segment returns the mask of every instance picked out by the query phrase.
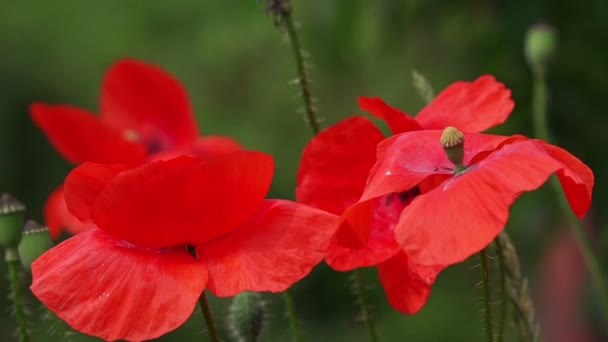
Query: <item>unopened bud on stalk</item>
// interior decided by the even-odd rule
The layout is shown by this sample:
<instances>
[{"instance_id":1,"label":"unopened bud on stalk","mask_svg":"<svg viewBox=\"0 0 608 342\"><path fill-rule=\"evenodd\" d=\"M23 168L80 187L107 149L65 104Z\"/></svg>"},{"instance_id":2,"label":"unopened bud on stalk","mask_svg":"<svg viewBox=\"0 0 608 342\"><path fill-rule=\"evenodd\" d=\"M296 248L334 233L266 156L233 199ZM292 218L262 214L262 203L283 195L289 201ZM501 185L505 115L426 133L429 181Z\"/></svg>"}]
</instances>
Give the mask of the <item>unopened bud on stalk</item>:
<instances>
[{"instance_id":1,"label":"unopened bud on stalk","mask_svg":"<svg viewBox=\"0 0 608 342\"><path fill-rule=\"evenodd\" d=\"M266 317L266 305L260 294L255 292L244 292L235 296L230 307L229 322L231 331L233 335L238 342L254 342L259 341Z\"/></svg>"},{"instance_id":2,"label":"unopened bud on stalk","mask_svg":"<svg viewBox=\"0 0 608 342\"><path fill-rule=\"evenodd\" d=\"M557 36L554 28L547 24L540 23L533 26L528 30L525 42L524 53L527 61L534 73L542 75L545 71L548 64L556 53L557 47Z\"/></svg>"},{"instance_id":3,"label":"unopened bud on stalk","mask_svg":"<svg viewBox=\"0 0 608 342\"><path fill-rule=\"evenodd\" d=\"M464 155L464 135L460 131L453 127L449 126L444 129L440 139L440 143L444 150L448 158L455 166L455 172L460 172L466 168L463 163Z\"/></svg>"},{"instance_id":4,"label":"unopened bud on stalk","mask_svg":"<svg viewBox=\"0 0 608 342\"><path fill-rule=\"evenodd\" d=\"M31 263L47 250L51 248L53 245L48 229L45 227L30 219L25 225L21 241L18 246L18 250L20 255L22 264L25 269L30 270Z\"/></svg>"},{"instance_id":5,"label":"unopened bud on stalk","mask_svg":"<svg viewBox=\"0 0 608 342\"><path fill-rule=\"evenodd\" d=\"M25 217L25 206L10 194L5 193L0 196L0 244L8 249L16 248L21 238Z\"/></svg>"}]
</instances>

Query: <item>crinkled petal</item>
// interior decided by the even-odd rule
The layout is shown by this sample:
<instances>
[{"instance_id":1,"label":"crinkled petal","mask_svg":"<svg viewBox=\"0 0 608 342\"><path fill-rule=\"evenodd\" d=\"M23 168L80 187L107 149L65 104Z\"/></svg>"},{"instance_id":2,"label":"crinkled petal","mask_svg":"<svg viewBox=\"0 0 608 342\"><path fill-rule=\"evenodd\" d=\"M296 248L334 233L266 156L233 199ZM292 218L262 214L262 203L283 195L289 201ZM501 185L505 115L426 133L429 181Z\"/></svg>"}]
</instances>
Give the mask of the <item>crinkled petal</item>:
<instances>
[{"instance_id":1,"label":"crinkled petal","mask_svg":"<svg viewBox=\"0 0 608 342\"><path fill-rule=\"evenodd\" d=\"M511 98L511 91L493 77L489 75L484 75L471 82L455 82L442 91L431 103L421 110L415 120L425 129L443 129L448 126L453 126L464 132L480 132L504 122L512 111L514 104Z\"/></svg>"},{"instance_id":2,"label":"crinkled petal","mask_svg":"<svg viewBox=\"0 0 608 342\"><path fill-rule=\"evenodd\" d=\"M151 146L156 151L166 150L194 142L198 134L197 126L187 93L178 80L157 66L133 59L122 59L112 65L105 75L102 86L100 103L102 119L107 123L123 131L135 131L146 145Z\"/></svg>"},{"instance_id":3,"label":"crinkled petal","mask_svg":"<svg viewBox=\"0 0 608 342\"><path fill-rule=\"evenodd\" d=\"M68 211L65 199L63 186L60 186L52 192L46 202L44 208L45 223L48 228L50 233L53 238L56 238L61 234L62 228L72 234L77 234L91 229L95 226L90 223L84 223L82 222Z\"/></svg>"},{"instance_id":4,"label":"crinkled petal","mask_svg":"<svg viewBox=\"0 0 608 342\"><path fill-rule=\"evenodd\" d=\"M95 229L71 238L46 252L32 264L33 282L31 289L35 296L76 330L108 340L124 339L138 341L156 338L178 327L189 318L206 284L208 275L204 264L194 258L184 249L160 251L140 249L128 246L99 230Z\"/></svg>"},{"instance_id":5,"label":"crinkled petal","mask_svg":"<svg viewBox=\"0 0 608 342\"><path fill-rule=\"evenodd\" d=\"M397 134L410 131L422 129L416 120L407 114L387 104L379 97L359 97L358 99L360 107L374 116L383 119L390 128L393 134Z\"/></svg>"},{"instance_id":6,"label":"crinkled petal","mask_svg":"<svg viewBox=\"0 0 608 342\"><path fill-rule=\"evenodd\" d=\"M97 197L91 211L93 220L98 227L116 237L138 245L150 248L165 248L183 245L191 245L200 246L209 240L214 239L230 232L248 220L261 204L270 186L274 168L272 157L264 153L251 151L239 151L213 158L206 162L196 158L185 156L165 161L158 161L125 171L113 179Z\"/></svg>"},{"instance_id":7,"label":"crinkled petal","mask_svg":"<svg viewBox=\"0 0 608 342\"><path fill-rule=\"evenodd\" d=\"M45 134L49 140L64 158L73 163L77 164L88 161L102 163L138 163L146 159L146 148L141 144L129 141L119 132L102 123L96 116L85 110L66 105L50 105L42 103L35 103L30 106L31 117L36 124Z\"/></svg>"},{"instance_id":8,"label":"crinkled petal","mask_svg":"<svg viewBox=\"0 0 608 342\"><path fill-rule=\"evenodd\" d=\"M380 130L367 118L360 116L354 116L327 128L310 140L303 152L297 176L296 198L298 202L313 206L340 215L344 209L358 200L363 190L369 172L375 161L376 151L376 145L384 138Z\"/></svg>"},{"instance_id":9,"label":"crinkled petal","mask_svg":"<svg viewBox=\"0 0 608 342\"><path fill-rule=\"evenodd\" d=\"M249 221L230 234L198 248L199 258L206 262L209 273L208 288L217 296L231 296L244 291L265 291L278 292L283 291L308 274L323 258L337 226L338 216L301 204L284 200L266 200Z\"/></svg>"},{"instance_id":10,"label":"crinkled petal","mask_svg":"<svg viewBox=\"0 0 608 342\"><path fill-rule=\"evenodd\" d=\"M557 175L563 188L569 203L575 214L580 218L584 216L590 207L594 182L594 175L591 169L580 160L565 150L553 145L548 144L542 141L538 141L551 156L556 160L562 163L563 167L557 171Z\"/></svg>"},{"instance_id":11,"label":"crinkled petal","mask_svg":"<svg viewBox=\"0 0 608 342\"><path fill-rule=\"evenodd\" d=\"M445 181L435 189L414 199L404 211L395 229L396 240L416 264L433 265L449 265L463 260L488 245L503 228L507 221L510 205L522 192L536 189L545 182L552 173L562 168L561 164L552 158L535 141L525 141L507 145L491 154L486 158L464 172Z\"/></svg>"},{"instance_id":12,"label":"crinkled petal","mask_svg":"<svg viewBox=\"0 0 608 342\"><path fill-rule=\"evenodd\" d=\"M407 314L413 314L420 310L426 302L430 294L432 286L437 275L443 268L442 266L431 266L417 265L412 262L404 252L399 254L383 263L377 266L380 279L389 302L393 308L402 313Z\"/></svg>"}]
</instances>

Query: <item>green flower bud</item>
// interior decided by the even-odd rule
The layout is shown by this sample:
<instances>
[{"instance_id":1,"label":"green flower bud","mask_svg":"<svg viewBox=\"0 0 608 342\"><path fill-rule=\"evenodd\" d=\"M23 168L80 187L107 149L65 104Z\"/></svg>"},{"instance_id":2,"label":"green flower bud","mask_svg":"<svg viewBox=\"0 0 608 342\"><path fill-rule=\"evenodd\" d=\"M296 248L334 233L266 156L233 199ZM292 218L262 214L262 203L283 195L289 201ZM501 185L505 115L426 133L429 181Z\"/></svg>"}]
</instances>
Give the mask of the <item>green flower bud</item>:
<instances>
[{"instance_id":1,"label":"green flower bud","mask_svg":"<svg viewBox=\"0 0 608 342\"><path fill-rule=\"evenodd\" d=\"M32 220L29 220L25 225L23 232L23 236L18 246L18 250L20 255L22 264L24 268L30 270L31 263L47 250L53 246L53 243L49 233L48 228L43 226Z\"/></svg>"},{"instance_id":2,"label":"green flower bud","mask_svg":"<svg viewBox=\"0 0 608 342\"><path fill-rule=\"evenodd\" d=\"M529 29L526 36L525 46L524 51L527 61L532 69L536 73L544 73L548 64L555 54L557 49L557 36L554 28L546 24L536 24Z\"/></svg>"},{"instance_id":3,"label":"green flower bud","mask_svg":"<svg viewBox=\"0 0 608 342\"><path fill-rule=\"evenodd\" d=\"M266 305L260 294L255 292L244 292L235 296L229 309L230 312L229 317L230 331L238 342L255 342L260 340L260 336L266 319Z\"/></svg>"},{"instance_id":4,"label":"green flower bud","mask_svg":"<svg viewBox=\"0 0 608 342\"><path fill-rule=\"evenodd\" d=\"M1 245L7 248L16 248L21 238L25 217L25 206L11 195L6 193L5 193L0 196L0 245Z\"/></svg>"}]
</instances>

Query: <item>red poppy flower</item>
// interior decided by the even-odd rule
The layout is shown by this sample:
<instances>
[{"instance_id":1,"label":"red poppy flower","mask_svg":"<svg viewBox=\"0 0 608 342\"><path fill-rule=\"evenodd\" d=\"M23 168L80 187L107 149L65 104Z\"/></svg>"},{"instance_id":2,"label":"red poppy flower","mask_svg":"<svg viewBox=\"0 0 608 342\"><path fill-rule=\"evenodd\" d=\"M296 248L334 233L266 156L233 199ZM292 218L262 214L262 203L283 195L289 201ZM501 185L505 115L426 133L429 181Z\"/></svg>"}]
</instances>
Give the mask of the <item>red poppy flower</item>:
<instances>
[{"instance_id":1,"label":"red poppy flower","mask_svg":"<svg viewBox=\"0 0 608 342\"><path fill-rule=\"evenodd\" d=\"M272 158L260 152L239 151L207 160L186 156L152 162L133 168L122 165L82 164L69 174L65 183L66 201L71 212L82 221L92 223L96 228L75 236L46 252L32 264L33 279L32 292L51 310L77 330L106 339L145 340L155 338L181 325L191 314L199 296L205 288L220 296L231 296L243 291L283 291L310 272L313 266L321 261L337 225L338 216L287 200L265 200L274 169ZM188 253L186 245L196 248L197 259Z\"/></svg>"},{"instance_id":2,"label":"red poppy flower","mask_svg":"<svg viewBox=\"0 0 608 342\"><path fill-rule=\"evenodd\" d=\"M79 164L87 161L106 164L115 163L138 164L150 159L168 158L182 154L194 155L203 158L240 149L239 143L229 138L221 136L198 137L198 130L186 91L176 79L156 66L132 59L123 59L112 65L107 72L102 83L100 106L100 115L96 116L89 111L68 105L50 105L42 103L33 103L30 108L32 119L45 134L53 145L65 159L75 164ZM72 233L78 233L90 229L89 225L83 224L67 212L62 188L60 185L47 200L44 211L46 222L52 235L57 236L63 226Z\"/></svg>"},{"instance_id":3,"label":"red poppy flower","mask_svg":"<svg viewBox=\"0 0 608 342\"><path fill-rule=\"evenodd\" d=\"M371 172L363 194L357 203L345 210L358 218L380 199L394 193L401 193L416 189L420 192L400 214L394 226L394 234L400 250L407 254L412 261L419 265L447 265L459 262L487 246L500 232L507 222L510 206L521 193L536 189L545 182L552 173L557 174L574 213L579 217L584 216L590 206L594 177L592 171L578 159L563 149L538 140L531 140L521 136L501 136L470 133L464 134L464 171L455 170L440 144L441 131L433 130L403 133L387 139L379 144L377 160ZM365 220L351 220L341 236L350 238L341 242L357 244L371 238L374 229Z\"/></svg>"},{"instance_id":4,"label":"red poppy flower","mask_svg":"<svg viewBox=\"0 0 608 342\"><path fill-rule=\"evenodd\" d=\"M349 233L345 226L340 230L330 246L325 260L334 269L344 271L360 267L376 266L389 301L394 308L401 312L410 314L419 310L425 303L437 274L444 266L440 264L428 266L413 262L409 255L401 250L394 237L394 228L402 211L421 191L416 188L407 189L367 202L367 210L355 210L345 214L346 209L358 201L363 193L369 173L376 160L376 147L384 138L382 132L366 117L356 116L344 120L326 129L311 140L304 150L298 174L296 196L298 201L342 216L342 227L360 219L370 229L369 239L353 248L342 243L340 235ZM509 89L487 74L472 82L456 82L445 89L414 118L386 104L379 98L358 98L361 108L382 119L387 123L393 134L422 129L435 129L453 126L466 131L480 131L501 123L507 118L513 107Z\"/></svg>"}]
</instances>

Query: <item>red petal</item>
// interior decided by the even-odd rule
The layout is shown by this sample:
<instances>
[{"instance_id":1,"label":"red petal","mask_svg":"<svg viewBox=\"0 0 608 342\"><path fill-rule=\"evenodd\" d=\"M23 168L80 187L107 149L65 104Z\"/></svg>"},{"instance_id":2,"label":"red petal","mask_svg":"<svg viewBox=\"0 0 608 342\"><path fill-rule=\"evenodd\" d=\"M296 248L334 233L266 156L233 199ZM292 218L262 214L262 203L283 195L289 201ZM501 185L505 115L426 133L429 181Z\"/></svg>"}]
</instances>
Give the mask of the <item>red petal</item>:
<instances>
[{"instance_id":1,"label":"red petal","mask_svg":"<svg viewBox=\"0 0 608 342\"><path fill-rule=\"evenodd\" d=\"M207 136L198 138L187 154L198 157L205 160L218 156L242 150L242 146L235 140L227 136L213 135L209 135Z\"/></svg>"},{"instance_id":2,"label":"red petal","mask_svg":"<svg viewBox=\"0 0 608 342\"><path fill-rule=\"evenodd\" d=\"M204 264L196 260L183 249L164 251L146 250L128 247L99 230L95 229L71 238L43 254L32 265L33 278L32 291L46 306L78 331L108 340L123 339L137 341L153 339L179 327L192 313L199 296L204 289L208 277Z\"/></svg>"},{"instance_id":3,"label":"red petal","mask_svg":"<svg viewBox=\"0 0 608 342\"><path fill-rule=\"evenodd\" d=\"M472 82L455 82L442 91L429 105L422 109L416 117L416 121L425 129L442 129L448 126L453 126L464 132L480 132L504 122L512 111L514 104L511 98L511 91L502 83L498 82L491 75L484 75Z\"/></svg>"},{"instance_id":4,"label":"red petal","mask_svg":"<svg viewBox=\"0 0 608 342\"><path fill-rule=\"evenodd\" d=\"M407 314L413 314L420 310L426 302L437 274L444 268L440 266L430 266L416 265L409 259L405 253L399 253L398 255L377 266L380 279L389 302L393 308L402 313Z\"/></svg>"},{"instance_id":5,"label":"red petal","mask_svg":"<svg viewBox=\"0 0 608 342\"><path fill-rule=\"evenodd\" d=\"M244 291L265 291L278 292L283 291L308 274L314 266L322 260L337 226L338 216L300 204L284 200L266 200L250 220L235 231L217 240L212 241L198 249L200 259L206 261L209 272L208 288L217 296L231 296Z\"/></svg>"},{"instance_id":6,"label":"red petal","mask_svg":"<svg viewBox=\"0 0 608 342\"><path fill-rule=\"evenodd\" d=\"M67 176L64 184L65 192L65 202L70 213L76 218L83 222L91 222L91 209L94 202L102 191L111 180L128 167L125 165L106 165L90 163L84 163L72 170Z\"/></svg>"},{"instance_id":7,"label":"red petal","mask_svg":"<svg viewBox=\"0 0 608 342\"><path fill-rule=\"evenodd\" d=\"M415 119L403 112L386 104L380 97L359 97L358 99L360 107L374 116L383 119L389 126L393 134L397 134L409 131L418 130L422 128Z\"/></svg>"},{"instance_id":8,"label":"red petal","mask_svg":"<svg viewBox=\"0 0 608 342\"><path fill-rule=\"evenodd\" d=\"M107 72L103 80L100 103L102 119L109 124L123 131L135 130L148 145L154 145L162 150L172 149L177 146L191 143L196 139L198 132L192 109L186 92L178 80L157 66L132 59L124 59L113 64Z\"/></svg>"},{"instance_id":9,"label":"red petal","mask_svg":"<svg viewBox=\"0 0 608 342\"><path fill-rule=\"evenodd\" d=\"M152 248L165 248L188 244L198 246L233 230L247 220L261 204L270 186L274 167L272 157L261 152L239 151L203 162L199 159L185 156L166 161L158 161L133 169L125 171L110 182L94 203L92 210L93 221L102 229L115 237L126 240L137 245Z\"/></svg>"},{"instance_id":10,"label":"red petal","mask_svg":"<svg viewBox=\"0 0 608 342\"><path fill-rule=\"evenodd\" d=\"M77 234L92 229L95 225L88 223L83 223L69 212L65 200L63 186L60 186L52 192L45 205L44 210L45 223L48 228L50 233L53 238L57 238L60 234L63 227L72 234Z\"/></svg>"},{"instance_id":11,"label":"red petal","mask_svg":"<svg viewBox=\"0 0 608 342\"><path fill-rule=\"evenodd\" d=\"M433 190L415 198L403 212L395 231L397 241L415 263L427 265L449 265L463 260L488 245L503 228L507 221L510 205L523 192L535 189L542 185L552 173L561 168L560 163L554 160L535 141L525 141L508 145L495 152L463 173L449 179Z\"/></svg>"},{"instance_id":12,"label":"red petal","mask_svg":"<svg viewBox=\"0 0 608 342\"><path fill-rule=\"evenodd\" d=\"M324 130L313 138L307 145L303 152L297 178L296 197L298 202L313 206L340 215L345 208L358 200L363 190L369 172L374 163L376 154L376 146L384 137L378 128L367 118L360 116L356 116L344 120Z\"/></svg>"},{"instance_id":13,"label":"red petal","mask_svg":"<svg viewBox=\"0 0 608 342\"><path fill-rule=\"evenodd\" d=\"M547 152L555 159L563 164L563 168L557 171L557 175L563 188L570 205L575 214L580 218L584 216L588 210L591 203L592 191L594 184L594 174L590 168L577 158L565 150L553 145L548 144L544 142L539 141Z\"/></svg>"},{"instance_id":14,"label":"red petal","mask_svg":"<svg viewBox=\"0 0 608 342\"><path fill-rule=\"evenodd\" d=\"M30 106L30 112L33 120L36 124L46 135L55 148L69 161L76 164L89 161L101 163L137 163L143 161L146 156L146 151L143 145L126 140L120 133L101 123L97 117L86 111L75 107L64 105L49 105L41 103L35 103Z\"/></svg>"}]
</instances>

